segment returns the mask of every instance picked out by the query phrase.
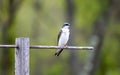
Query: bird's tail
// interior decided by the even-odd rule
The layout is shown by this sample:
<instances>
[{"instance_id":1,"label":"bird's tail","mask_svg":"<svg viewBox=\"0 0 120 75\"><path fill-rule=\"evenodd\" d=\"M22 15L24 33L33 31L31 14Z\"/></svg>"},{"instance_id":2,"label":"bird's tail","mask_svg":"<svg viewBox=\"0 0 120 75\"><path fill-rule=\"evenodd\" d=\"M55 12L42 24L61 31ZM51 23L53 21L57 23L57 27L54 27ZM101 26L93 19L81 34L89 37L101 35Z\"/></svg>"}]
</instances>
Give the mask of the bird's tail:
<instances>
[{"instance_id":1,"label":"bird's tail","mask_svg":"<svg viewBox=\"0 0 120 75\"><path fill-rule=\"evenodd\" d=\"M64 49L61 49L59 50L53 55L58 56L59 56L63 50Z\"/></svg>"}]
</instances>

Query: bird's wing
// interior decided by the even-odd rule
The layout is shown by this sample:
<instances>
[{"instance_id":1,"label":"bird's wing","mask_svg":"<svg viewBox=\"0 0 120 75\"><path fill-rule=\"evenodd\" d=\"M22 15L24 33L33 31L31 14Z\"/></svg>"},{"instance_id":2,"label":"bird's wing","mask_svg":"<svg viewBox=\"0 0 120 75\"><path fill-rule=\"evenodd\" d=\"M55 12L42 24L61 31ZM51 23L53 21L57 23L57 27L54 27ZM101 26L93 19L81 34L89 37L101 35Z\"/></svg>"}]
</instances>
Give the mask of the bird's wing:
<instances>
[{"instance_id":1,"label":"bird's wing","mask_svg":"<svg viewBox=\"0 0 120 75\"><path fill-rule=\"evenodd\" d=\"M60 35L61 37L62 30L60 30L58 36L57 40L57 44L58 46Z\"/></svg>"}]
</instances>

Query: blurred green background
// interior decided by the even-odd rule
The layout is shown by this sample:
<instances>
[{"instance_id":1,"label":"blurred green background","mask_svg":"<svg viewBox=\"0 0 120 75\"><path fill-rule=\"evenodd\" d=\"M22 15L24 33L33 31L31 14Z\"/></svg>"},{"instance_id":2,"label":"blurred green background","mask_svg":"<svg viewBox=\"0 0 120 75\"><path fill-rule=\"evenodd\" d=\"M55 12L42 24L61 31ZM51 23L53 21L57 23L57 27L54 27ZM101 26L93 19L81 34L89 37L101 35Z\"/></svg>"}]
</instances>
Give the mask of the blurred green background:
<instances>
[{"instance_id":1,"label":"blurred green background","mask_svg":"<svg viewBox=\"0 0 120 75\"><path fill-rule=\"evenodd\" d=\"M89 51L91 50L68 50L64 50L61 55L60 57L55 57L54 54L55 50L51 50L33 49L30 50L30 75L120 75L120 55L119 57L120 51L120 1L118 0L0 0L0 44L15 44L15 38L20 37L26 37L30 38L30 44L33 45L56 45L58 32L64 22L69 22L71 25L71 33L69 43L69 45L78 46L91 46L95 47L95 50ZM0 75L14 75L14 49L6 49L0 48Z\"/></svg>"}]
</instances>

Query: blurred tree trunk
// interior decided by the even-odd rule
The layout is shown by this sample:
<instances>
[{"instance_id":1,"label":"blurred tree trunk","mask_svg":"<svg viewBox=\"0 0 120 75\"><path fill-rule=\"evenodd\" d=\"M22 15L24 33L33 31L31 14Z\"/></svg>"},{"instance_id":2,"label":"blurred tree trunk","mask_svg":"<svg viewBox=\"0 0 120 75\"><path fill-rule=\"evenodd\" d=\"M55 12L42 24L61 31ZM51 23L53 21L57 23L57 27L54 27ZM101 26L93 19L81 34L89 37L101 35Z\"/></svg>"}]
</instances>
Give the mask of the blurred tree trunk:
<instances>
[{"instance_id":1,"label":"blurred tree trunk","mask_svg":"<svg viewBox=\"0 0 120 75\"><path fill-rule=\"evenodd\" d=\"M92 64L91 69L89 73L89 75L95 75L96 72L99 64L100 64L100 57L102 48L105 35L105 33L107 26L108 20L109 14L108 16L109 12L108 11L104 13L102 18L98 19L95 24L94 26L92 39L96 39L92 41L97 43L93 45L95 48L95 49L92 61L91 62Z\"/></svg>"},{"instance_id":2,"label":"blurred tree trunk","mask_svg":"<svg viewBox=\"0 0 120 75\"><path fill-rule=\"evenodd\" d=\"M120 20L119 16L120 18L120 0L109 0L108 3L108 10L107 8L105 13L103 13L103 17L102 20L104 21L99 21L98 19L98 23L95 24L97 24L94 28L94 29L93 33L94 31L93 35L94 33L98 38L98 42L96 46L94 47L96 48L94 53L95 53L93 57L92 63L93 65L91 70L90 71L89 75L95 75L96 71L97 71L98 67L100 67L101 71L100 70L101 75L105 75L106 71L105 73L106 70L105 65L103 62L104 62L103 60L101 64L100 62L100 58L101 50L103 44L105 33L107 27L108 19L109 21L112 17L112 20L117 21L119 21ZM102 59L104 59L103 57ZM100 66L98 66L99 64Z\"/></svg>"},{"instance_id":3,"label":"blurred tree trunk","mask_svg":"<svg viewBox=\"0 0 120 75\"><path fill-rule=\"evenodd\" d=\"M90 40L90 44L95 47L95 50L91 51L88 52L88 57L86 61L86 65L85 63L84 68L83 71L79 74L82 75L97 75L95 74L97 70L100 63L100 56L102 48L105 35L105 32L106 30L109 17L109 12L107 9L106 12L102 13L104 14L98 18L95 23L93 27L93 33ZM103 73L102 75L104 75Z\"/></svg>"},{"instance_id":4,"label":"blurred tree trunk","mask_svg":"<svg viewBox=\"0 0 120 75\"><path fill-rule=\"evenodd\" d=\"M70 28L71 28L70 32L70 36L69 43L68 44L73 46L74 44L75 46L74 39L74 19L73 21L74 17L74 2L73 1L75 0L66 0L66 19L69 24L70 22ZM69 75L77 75L79 71L78 68L78 59L77 54L75 50L73 51L74 50L70 50L70 53L68 61L69 60L68 62L69 64L70 69L69 67L70 70Z\"/></svg>"},{"instance_id":5,"label":"blurred tree trunk","mask_svg":"<svg viewBox=\"0 0 120 75\"><path fill-rule=\"evenodd\" d=\"M17 10L19 5L21 1L16 0L18 1L10 0L9 0L8 11L8 18L5 20L4 21L2 24L2 44L13 44L15 39L13 38L14 34L10 32L12 32L13 23L15 15L16 10ZM1 68L2 72L1 70L1 75L9 75L10 73L10 71L13 66L13 60L15 59L11 58L14 56L12 54L14 53L9 49L3 48L2 53Z\"/></svg>"},{"instance_id":6,"label":"blurred tree trunk","mask_svg":"<svg viewBox=\"0 0 120 75\"><path fill-rule=\"evenodd\" d=\"M39 20L40 15L39 15L41 7L41 5L39 1L40 0L33 0L33 5L35 13L34 15L35 17L33 19L33 23L32 27L33 25L32 29L33 27L32 32L32 36L34 40L38 38L39 35L38 35L40 31L39 30L39 24L40 26L39 22L40 18ZM33 74L31 75L43 75L41 68L42 69L41 67L43 65L41 65L41 61L37 59L40 59L39 56L36 55L35 58L35 64L33 69L31 70L33 70ZM38 67L39 65L40 67Z\"/></svg>"},{"instance_id":7,"label":"blurred tree trunk","mask_svg":"<svg viewBox=\"0 0 120 75\"><path fill-rule=\"evenodd\" d=\"M34 39L38 38L39 34L38 36L39 32L39 16L41 15L39 15L41 7L41 5L39 1L40 0L34 0L33 3L34 10L36 14L33 16L35 16L33 20L33 28L32 26L33 30L32 33L33 31L32 36Z\"/></svg>"}]
</instances>

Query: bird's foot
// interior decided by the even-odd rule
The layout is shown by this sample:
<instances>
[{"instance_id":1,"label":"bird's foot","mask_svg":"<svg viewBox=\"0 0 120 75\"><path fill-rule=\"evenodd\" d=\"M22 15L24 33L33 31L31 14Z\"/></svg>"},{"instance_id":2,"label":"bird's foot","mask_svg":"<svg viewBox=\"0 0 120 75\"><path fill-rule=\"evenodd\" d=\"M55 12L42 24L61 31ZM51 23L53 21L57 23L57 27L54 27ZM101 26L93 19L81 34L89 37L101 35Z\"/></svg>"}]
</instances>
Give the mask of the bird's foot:
<instances>
[{"instance_id":1,"label":"bird's foot","mask_svg":"<svg viewBox=\"0 0 120 75\"><path fill-rule=\"evenodd\" d=\"M67 45L65 45L64 48L67 48Z\"/></svg>"}]
</instances>

